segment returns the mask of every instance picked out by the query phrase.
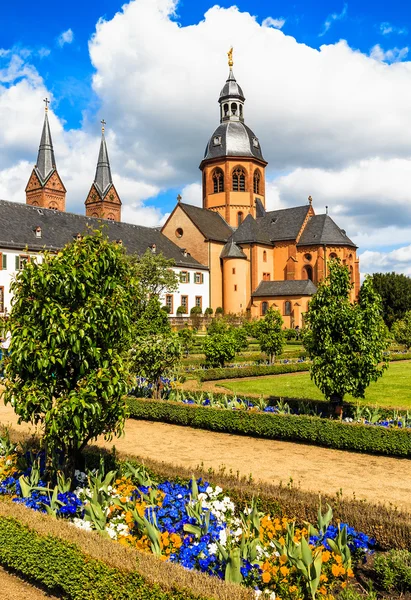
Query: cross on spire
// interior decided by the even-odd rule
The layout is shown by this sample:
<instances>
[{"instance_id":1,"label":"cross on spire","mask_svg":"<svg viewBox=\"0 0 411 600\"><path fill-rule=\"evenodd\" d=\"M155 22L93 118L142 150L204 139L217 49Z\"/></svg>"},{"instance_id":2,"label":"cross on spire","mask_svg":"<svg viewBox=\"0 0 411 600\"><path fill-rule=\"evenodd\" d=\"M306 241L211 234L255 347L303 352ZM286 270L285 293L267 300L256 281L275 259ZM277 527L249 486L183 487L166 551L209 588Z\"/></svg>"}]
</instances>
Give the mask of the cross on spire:
<instances>
[{"instance_id":1,"label":"cross on spire","mask_svg":"<svg viewBox=\"0 0 411 600\"><path fill-rule=\"evenodd\" d=\"M43 101L45 104L45 110L47 113L48 109L48 104L50 104L50 102L46 96L45 100L44 98Z\"/></svg>"},{"instance_id":2,"label":"cross on spire","mask_svg":"<svg viewBox=\"0 0 411 600\"><path fill-rule=\"evenodd\" d=\"M102 129L102 133L104 133L105 129L106 122L103 118L101 121Z\"/></svg>"}]
</instances>

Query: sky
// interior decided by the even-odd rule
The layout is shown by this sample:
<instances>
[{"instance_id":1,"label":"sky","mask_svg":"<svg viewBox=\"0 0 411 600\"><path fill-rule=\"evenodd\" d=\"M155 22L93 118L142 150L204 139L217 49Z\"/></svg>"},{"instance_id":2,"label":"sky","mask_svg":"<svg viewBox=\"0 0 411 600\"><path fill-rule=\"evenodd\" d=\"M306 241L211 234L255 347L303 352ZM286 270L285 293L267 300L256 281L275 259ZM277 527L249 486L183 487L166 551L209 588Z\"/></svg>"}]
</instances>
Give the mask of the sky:
<instances>
[{"instance_id":1,"label":"sky","mask_svg":"<svg viewBox=\"0 0 411 600\"><path fill-rule=\"evenodd\" d=\"M52 7L23 0L0 4L0 198L25 203L24 190L36 159L44 112L43 97L51 100L49 112L58 170L67 189L66 210L84 214L84 202L94 177L100 138L100 120L104 117L114 183L123 201L122 220L149 226L161 225L172 209L180 192L185 202L201 205L200 164L206 144L219 122L217 98L228 74L227 51L234 46L234 73L245 94L245 121L258 137L266 160L266 202L269 209L303 205L311 194L317 214L326 210L359 247L361 273L396 271L411 275L411 7L400 1L287 1L247 0L214 2L206 0L133 0L124 4L114 1L56 3Z\"/></svg>"}]
</instances>

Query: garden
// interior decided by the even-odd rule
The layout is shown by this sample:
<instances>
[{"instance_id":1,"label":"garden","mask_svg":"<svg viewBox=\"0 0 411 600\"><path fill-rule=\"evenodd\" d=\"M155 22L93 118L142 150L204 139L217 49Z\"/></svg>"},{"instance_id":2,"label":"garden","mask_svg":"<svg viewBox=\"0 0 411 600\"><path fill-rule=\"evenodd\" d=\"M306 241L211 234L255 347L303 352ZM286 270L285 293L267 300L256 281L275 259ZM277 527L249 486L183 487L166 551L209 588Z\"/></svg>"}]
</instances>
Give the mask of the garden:
<instances>
[{"instance_id":1,"label":"garden","mask_svg":"<svg viewBox=\"0 0 411 600\"><path fill-rule=\"evenodd\" d=\"M264 392L259 396L183 392L180 383L184 369L180 358L193 333L173 333L158 299L162 291L176 285L168 262L162 256L127 257L121 244L109 243L100 231L76 240L55 256L46 254L43 264L29 263L13 282L14 302L10 318L11 352L5 360L4 402L12 406L20 421L38 426L36 437L3 428L0 439L0 564L40 584L61 598L162 599L250 599L305 600L322 598L346 600L411 597L411 515L391 507L306 492L282 486L262 486L250 478L181 468L106 452L90 443L100 437L110 443L124 431L125 417L179 424L188 427L273 439L290 440L348 450L405 457L411 456L411 419L406 411L350 402L350 396L363 399L368 386L393 371L395 380L406 363L389 364L387 350L392 341L380 316L379 298L367 279L355 306L343 300L350 285L346 268L337 263L330 266L330 275L311 302L304 342L312 378L323 395L305 400L300 394L287 401ZM208 367L219 369L248 347L249 338L258 340L258 351L267 357L267 368L276 367L275 357L284 355L284 336L280 314L270 309L264 320L238 328L225 319L214 319L201 347ZM290 343L282 360L301 360L302 347ZM328 297L333 320L324 321L323 306ZM339 299L331 288L336 279L341 293Z\"/></svg>"}]
</instances>

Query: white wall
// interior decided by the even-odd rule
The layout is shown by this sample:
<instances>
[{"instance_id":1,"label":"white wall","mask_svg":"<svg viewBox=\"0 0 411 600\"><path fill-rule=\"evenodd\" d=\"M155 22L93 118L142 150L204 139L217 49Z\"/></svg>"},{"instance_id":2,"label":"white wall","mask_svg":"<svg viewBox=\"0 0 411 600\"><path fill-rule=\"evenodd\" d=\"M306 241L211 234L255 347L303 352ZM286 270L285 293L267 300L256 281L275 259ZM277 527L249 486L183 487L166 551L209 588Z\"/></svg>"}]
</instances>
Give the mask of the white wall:
<instances>
[{"instance_id":1,"label":"white wall","mask_svg":"<svg viewBox=\"0 0 411 600\"><path fill-rule=\"evenodd\" d=\"M186 271L190 273L190 283L180 283L178 291L173 293L173 311L169 316L175 316L177 309L181 304L181 296L184 295L188 296L188 308L187 315L189 315L191 308L195 306L195 297L199 295L202 299L202 308L203 312L209 305L209 274L208 270L204 270L173 268L178 277L180 276L180 271ZM22 251L4 249L0 249L1 253L7 255L7 269L1 269L2 263L0 259L0 287L4 287L4 307L9 314L11 310L11 301L10 284L16 272L15 265L16 256L23 255L27 255L41 262L42 258L41 254L30 253ZM194 283L196 271L203 274L203 283L199 284ZM161 299L162 304L165 304L165 293Z\"/></svg>"}]
</instances>

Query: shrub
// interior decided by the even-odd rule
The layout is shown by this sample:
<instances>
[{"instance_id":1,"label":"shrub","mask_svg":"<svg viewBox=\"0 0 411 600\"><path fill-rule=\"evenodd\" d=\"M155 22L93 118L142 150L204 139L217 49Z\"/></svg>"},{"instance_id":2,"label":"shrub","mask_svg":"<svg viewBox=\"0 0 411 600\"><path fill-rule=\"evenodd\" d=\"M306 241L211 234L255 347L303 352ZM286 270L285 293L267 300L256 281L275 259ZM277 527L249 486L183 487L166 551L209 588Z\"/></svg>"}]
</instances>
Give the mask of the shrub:
<instances>
[{"instance_id":1,"label":"shrub","mask_svg":"<svg viewBox=\"0 0 411 600\"><path fill-rule=\"evenodd\" d=\"M207 336L204 341L203 346L203 351L205 356L206 364L207 364L213 367L222 367L225 363L233 360L236 353L236 343L234 337L231 333L227 332L228 333L221 333Z\"/></svg>"},{"instance_id":2,"label":"shrub","mask_svg":"<svg viewBox=\"0 0 411 600\"><path fill-rule=\"evenodd\" d=\"M183 306L179 306L177 309L176 314L178 315L182 315L187 314L187 308Z\"/></svg>"},{"instance_id":3,"label":"shrub","mask_svg":"<svg viewBox=\"0 0 411 600\"><path fill-rule=\"evenodd\" d=\"M285 337L287 341L294 340L296 339L297 335L297 333L295 329L287 329L285 332Z\"/></svg>"},{"instance_id":4,"label":"shrub","mask_svg":"<svg viewBox=\"0 0 411 600\"><path fill-rule=\"evenodd\" d=\"M227 379L281 374L308 371L309 367L309 363L294 363L292 364L268 365L244 367L240 368L214 368L203 370L191 371L190 376L197 377L201 381L210 381L222 379Z\"/></svg>"},{"instance_id":5,"label":"shrub","mask_svg":"<svg viewBox=\"0 0 411 600\"><path fill-rule=\"evenodd\" d=\"M163 310L168 314L172 313L171 312L171 307L166 305L164 305L163 307L162 305L162 310Z\"/></svg>"},{"instance_id":6,"label":"shrub","mask_svg":"<svg viewBox=\"0 0 411 600\"><path fill-rule=\"evenodd\" d=\"M190 311L190 315L194 316L203 314L202 313L202 311L201 307L197 306L193 306Z\"/></svg>"},{"instance_id":7,"label":"shrub","mask_svg":"<svg viewBox=\"0 0 411 600\"><path fill-rule=\"evenodd\" d=\"M215 315L223 315L224 313L223 308L221 307L217 307L215 311Z\"/></svg>"},{"instance_id":8,"label":"shrub","mask_svg":"<svg viewBox=\"0 0 411 600\"><path fill-rule=\"evenodd\" d=\"M385 555L380 554L375 557L374 566L375 571L380 584L385 590L390 591L406 592L411 590L411 552L407 550L392 550Z\"/></svg>"},{"instance_id":9,"label":"shrub","mask_svg":"<svg viewBox=\"0 0 411 600\"><path fill-rule=\"evenodd\" d=\"M205 309L204 314L206 316L211 316L213 313L213 309L210 307L209 307Z\"/></svg>"},{"instance_id":10,"label":"shrub","mask_svg":"<svg viewBox=\"0 0 411 600\"><path fill-rule=\"evenodd\" d=\"M411 431L404 429L389 429L353 423L349 423L305 415L286 415L229 410L191 405L161 400L137 399L130 399L128 401L129 415L133 418L157 421L228 433L252 436L263 438L296 441L327 447L368 453L394 456L411 457Z\"/></svg>"}]
</instances>

